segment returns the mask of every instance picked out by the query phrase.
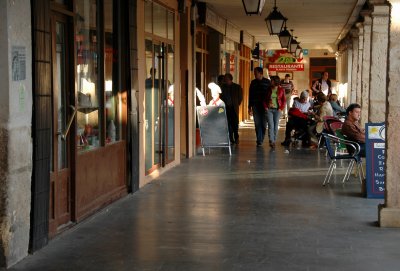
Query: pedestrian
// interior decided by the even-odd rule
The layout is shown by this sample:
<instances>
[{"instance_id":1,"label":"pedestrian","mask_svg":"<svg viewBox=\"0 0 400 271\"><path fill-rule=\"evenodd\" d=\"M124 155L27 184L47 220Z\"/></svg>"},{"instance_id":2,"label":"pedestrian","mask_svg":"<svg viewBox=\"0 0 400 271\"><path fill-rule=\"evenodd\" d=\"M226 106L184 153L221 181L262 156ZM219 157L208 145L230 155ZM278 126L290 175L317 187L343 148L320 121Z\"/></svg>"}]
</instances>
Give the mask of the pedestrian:
<instances>
[{"instance_id":1,"label":"pedestrian","mask_svg":"<svg viewBox=\"0 0 400 271\"><path fill-rule=\"evenodd\" d=\"M222 74L217 77L217 82L218 86L222 87L223 83L224 85L224 80L225 76Z\"/></svg>"},{"instance_id":2,"label":"pedestrian","mask_svg":"<svg viewBox=\"0 0 400 271\"><path fill-rule=\"evenodd\" d=\"M284 79L282 80L280 84L283 89L285 90L286 104L285 110L283 115L286 119L289 110L291 106L291 97L294 89L294 85L292 81L290 79L290 74L286 74Z\"/></svg>"},{"instance_id":3,"label":"pedestrian","mask_svg":"<svg viewBox=\"0 0 400 271\"><path fill-rule=\"evenodd\" d=\"M326 71L321 73L321 78L315 81L312 86L313 96L317 96L320 92L324 93L327 98L332 94L332 84L330 80L328 79L329 77L329 73Z\"/></svg>"},{"instance_id":4,"label":"pedestrian","mask_svg":"<svg viewBox=\"0 0 400 271\"><path fill-rule=\"evenodd\" d=\"M249 116L253 116L255 127L256 136L256 140L257 146L261 146L263 142L265 136L266 130L266 120L264 102L265 104L266 92L270 85L270 80L266 79L263 75L263 68L259 67L254 68L254 73L255 79L252 80L249 88L248 109Z\"/></svg>"},{"instance_id":5,"label":"pedestrian","mask_svg":"<svg viewBox=\"0 0 400 271\"><path fill-rule=\"evenodd\" d=\"M271 76L271 84L267 91L266 96L266 101L268 126L269 144L271 148L275 148L276 141L279 127L279 120L284 109L286 105L285 91L280 85L280 80L279 76Z\"/></svg>"},{"instance_id":6,"label":"pedestrian","mask_svg":"<svg viewBox=\"0 0 400 271\"><path fill-rule=\"evenodd\" d=\"M242 89L240 85L233 82L233 77L231 73L226 73L224 77L224 83L221 88L222 88L222 93L221 98L225 103L228 124L229 136L230 140L232 144L239 144L239 135L238 131L239 127L239 107L241 103L243 98Z\"/></svg>"}]
</instances>

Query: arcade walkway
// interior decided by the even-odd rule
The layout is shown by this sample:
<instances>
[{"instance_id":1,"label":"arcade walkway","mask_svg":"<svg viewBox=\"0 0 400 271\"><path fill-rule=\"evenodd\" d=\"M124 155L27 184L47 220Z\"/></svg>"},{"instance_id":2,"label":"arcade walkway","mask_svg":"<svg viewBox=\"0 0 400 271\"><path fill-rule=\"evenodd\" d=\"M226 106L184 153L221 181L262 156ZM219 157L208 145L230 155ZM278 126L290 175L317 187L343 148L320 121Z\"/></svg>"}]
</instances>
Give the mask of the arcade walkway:
<instances>
[{"instance_id":1,"label":"arcade walkway","mask_svg":"<svg viewBox=\"0 0 400 271\"><path fill-rule=\"evenodd\" d=\"M377 205L382 201L362 198L360 192L360 185L354 176L343 186L340 182L342 175L337 175L337 182L326 187L321 185L328 166L324 151L294 148L288 153L279 145L273 153L268 146L256 147L253 127L241 128L241 144L233 149L233 154L230 158L227 150L213 150L205 157L199 156L186 161L135 193L106 208L101 212L50 242L48 246L18 263L10 270L143 270L174 271L243 270L247 271L264 270L386 270L400 270L400 229L377 228Z\"/></svg>"}]
</instances>

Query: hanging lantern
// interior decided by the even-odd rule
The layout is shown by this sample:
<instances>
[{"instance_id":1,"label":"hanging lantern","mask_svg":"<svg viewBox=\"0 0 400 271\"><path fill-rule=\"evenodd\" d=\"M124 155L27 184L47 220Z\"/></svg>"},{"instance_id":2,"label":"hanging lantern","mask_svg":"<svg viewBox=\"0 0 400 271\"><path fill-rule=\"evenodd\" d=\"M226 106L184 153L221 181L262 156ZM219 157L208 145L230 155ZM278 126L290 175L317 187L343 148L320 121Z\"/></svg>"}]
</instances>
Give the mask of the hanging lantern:
<instances>
[{"instance_id":1,"label":"hanging lantern","mask_svg":"<svg viewBox=\"0 0 400 271\"><path fill-rule=\"evenodd\" d=\"M281 48L288 49L292 38L292 36L289 32L286 27L286 21L285 23L284 30L281 31L278 36L281 46Z\"/></svg>"},{"instance_id":2,"label":"hanging lantern","mask_svg":"<svg viewBox=\"0 0 400 271\"><path fill-rule=\"evenodd\" d=\"M267 25L268 31L270 35L280 35L278 34L282 31L284 24L287 20L287 18L282 15L277 9L276 2L276 0L275 0L275 4L272 11L270 13L265 19L265 21Z\"/></svg>"},{"instance_id":3,"label":"hanging lantern","mask_svg":"<svg viewBox=\"0 0 400 271\"><path fill-rule=\"evenodd\" d=\"M265 3L265 0L242 0L243 5L245 10L246 15L261 15L261 13Z\"/></svg>"}]
</instances>

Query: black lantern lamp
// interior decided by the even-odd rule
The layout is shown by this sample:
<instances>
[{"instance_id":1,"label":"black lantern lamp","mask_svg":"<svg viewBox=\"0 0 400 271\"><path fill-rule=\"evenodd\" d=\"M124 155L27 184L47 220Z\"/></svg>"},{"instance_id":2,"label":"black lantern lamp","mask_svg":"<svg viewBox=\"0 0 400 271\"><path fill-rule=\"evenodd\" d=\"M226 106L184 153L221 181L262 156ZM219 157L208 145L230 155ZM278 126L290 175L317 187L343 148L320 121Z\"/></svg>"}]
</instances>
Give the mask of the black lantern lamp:
<instances>
[{"instance_id":1,"label":"black lantern lamp","mask_svg":"<svg viewBox=\"0 0 400 271\"><path fill-rule=\"evenodd\" d=\"M243 5L245 10L246 15L261 15L261 13L265 3L265 0L242 0Z\"/></svg>"},{"instance_id":2,"label":"black lantern lamp","mask_svg":"<svg viewBox=\"0 0 400 271\"><path fill-rule=\"evenodd\" d=\"M254 49L253 51L252 49L252 57L253 59L257 59L261 58L259 56L259 43L256 43L256 45Z\"/></svg>"},{"instance_id":3,"label":"black lantern lamp","mask_svg":"<svg viewBox=\"0 0 400 271\"><path fill-rule=\"evenodd\" d=\"M292 38L292 36L289 32L286 27L286 20L285 23L284 30L281 31L278 36L281 46L281 48L289 48L290 43Z\"/></svg>"},{"instance_id":4,"label":"black lantern lamp","mask_svg":"<svg viewBox=\"0 0 400 271\"><path fill-rule=\"evenodd\" d=\"M302 52L302 48L299 44L301 43L299 42L295 51L295 57L298 58L302 58L300 56Z\"/></svg>"},{"instance_id":5,"label":"black lantern lamp","mask_svg":"<svg viewBox=\"0 0 400 271\"><path fill-rule=\"evenodd\" d=\"M288 48L290 53L294 54L296 51L298 44L299 44L295 38L298 38L296 37L292 37L292 39L290 43L290 47L289 45L290 48Z\"/></svg>"},{"instance_id":6,"label":"black lantern lamp","mask_svg":"<svg viewBox=\"0 0 400 271\"><path fill-rule=\"evenodd\" d=\"M270 13L265 19L266 24L270 35L280 35L278 34L282 31L284 24L287 20L287 18L282 15L277 9L276 2L276 0L275 1L275 3L273 9Z\"/></svg>"}]
</instances>

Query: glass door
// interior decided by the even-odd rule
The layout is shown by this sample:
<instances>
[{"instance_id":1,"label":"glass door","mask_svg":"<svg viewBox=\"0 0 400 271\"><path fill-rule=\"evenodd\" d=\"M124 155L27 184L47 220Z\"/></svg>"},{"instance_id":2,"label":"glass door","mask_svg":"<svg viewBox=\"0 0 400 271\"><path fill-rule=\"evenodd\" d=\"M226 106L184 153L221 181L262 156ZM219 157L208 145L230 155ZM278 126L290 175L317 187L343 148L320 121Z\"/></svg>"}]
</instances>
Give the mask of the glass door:
<instances>
[{"instance_id":1,"label":"glass door","mask_svg":"<svg viewBox=\"0 0 400 271\"><path fill-rule=\"evenodd\" d=\"M69 59L71 59L68 49L69 40L67 18L61 15L56 14L52 16L51 24L52 36L52 79L53 77L52 94L53 98L52 103L52 141L50 145L51 151L50 178L50 197L49 220L49 233L52 237L64 227L71 219L71 172L70 168L71 150L71 135L70 130L73 119L76 113L75 108L70 106L70 102L71 89L69 75Z\"/></svg>"},{"instance_id":2,"label":"glass door","mask_svg":"<svg viewBox=\"0 0 400 271\"><path fill-rule=\"evenodd\" d=\"M145 81L145 160L145 166L146 174L148 174L158 167L163 166L170 161L174 160L174 94L175 90L173 82L174 82L173 70L174 62L174 54L172 46L166 46L164 43L146 39L145 43L146 49L146 65L147 77Z\"/></svg>"}]
</instances>

